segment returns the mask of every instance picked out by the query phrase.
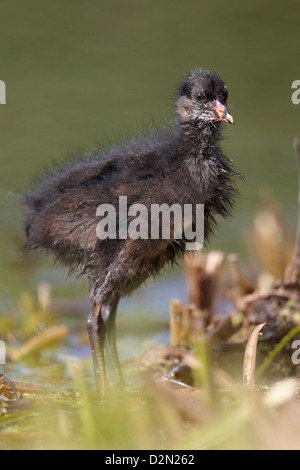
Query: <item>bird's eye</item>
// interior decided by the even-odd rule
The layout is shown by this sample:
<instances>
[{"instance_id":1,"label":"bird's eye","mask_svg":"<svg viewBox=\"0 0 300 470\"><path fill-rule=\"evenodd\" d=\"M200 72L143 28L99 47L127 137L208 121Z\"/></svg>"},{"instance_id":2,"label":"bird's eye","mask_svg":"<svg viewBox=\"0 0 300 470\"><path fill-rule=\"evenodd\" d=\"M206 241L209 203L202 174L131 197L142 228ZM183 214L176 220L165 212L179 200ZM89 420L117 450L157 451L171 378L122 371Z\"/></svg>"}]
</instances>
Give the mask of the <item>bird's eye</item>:
<instances>
[{"instance_id":1,"label":"bird's eye","mask_svg":"<svg viewBox=\"0 0 300 470\"><path fill-rule=\"evenodd\" d=\"M199 93L197 93L196 92L195 97L197 101L201 101L202 99L202 95Z\"/></svg>"}]
</instances>

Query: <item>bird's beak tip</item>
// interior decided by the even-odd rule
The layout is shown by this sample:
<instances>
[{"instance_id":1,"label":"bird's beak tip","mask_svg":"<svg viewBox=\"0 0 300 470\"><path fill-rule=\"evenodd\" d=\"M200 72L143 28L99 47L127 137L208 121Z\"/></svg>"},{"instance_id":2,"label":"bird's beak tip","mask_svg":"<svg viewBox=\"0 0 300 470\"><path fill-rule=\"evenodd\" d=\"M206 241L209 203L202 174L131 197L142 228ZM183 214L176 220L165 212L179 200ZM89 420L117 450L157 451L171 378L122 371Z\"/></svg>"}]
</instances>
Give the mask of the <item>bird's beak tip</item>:
<instances>
[{"instance_id":1,"label":"bird's beak tip","mask_svg":"<svg viewBox=\"0 0 300 470\"><path fill-rule=\"evenodd\" d=\"M225 105L218 100L216 100L215 105L212 109L216 120L223 121L230 124L235 124L233 117L230 113Z\"/></svg>"},{"instance_id":2,"label":"bird's beak tip","mask_svg":"<svg viewBox=\"0 0 300 470\"><path fill-rule=\"evenodd\" d=\"M235 124L235 122L231 114L228 112L226 118L226 122L233 125Z\"/></svg>"}]
</instances>

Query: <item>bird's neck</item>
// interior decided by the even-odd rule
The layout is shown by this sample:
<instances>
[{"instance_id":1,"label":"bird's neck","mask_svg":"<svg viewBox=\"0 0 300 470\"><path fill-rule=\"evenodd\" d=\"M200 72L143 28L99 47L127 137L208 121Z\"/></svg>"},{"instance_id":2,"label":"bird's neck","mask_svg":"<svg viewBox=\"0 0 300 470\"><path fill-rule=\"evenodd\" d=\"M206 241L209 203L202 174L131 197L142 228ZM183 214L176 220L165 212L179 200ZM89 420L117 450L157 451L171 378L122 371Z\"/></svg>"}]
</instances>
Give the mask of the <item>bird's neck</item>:
<instances>
[{"instance_id":1,"label":"bird's neck","mask_svg":"<svg viewBox=\"0 0 300 470\"><path fill-rule=\"evenodd\" d=\"M212 122L178 122L176 128L178 137L182 150L188 150L190 156L193 157L202 156L206 156L208 150L216 145L219 139L220 131L220 127L218 123Z\"/></svg>"}]
</instances>

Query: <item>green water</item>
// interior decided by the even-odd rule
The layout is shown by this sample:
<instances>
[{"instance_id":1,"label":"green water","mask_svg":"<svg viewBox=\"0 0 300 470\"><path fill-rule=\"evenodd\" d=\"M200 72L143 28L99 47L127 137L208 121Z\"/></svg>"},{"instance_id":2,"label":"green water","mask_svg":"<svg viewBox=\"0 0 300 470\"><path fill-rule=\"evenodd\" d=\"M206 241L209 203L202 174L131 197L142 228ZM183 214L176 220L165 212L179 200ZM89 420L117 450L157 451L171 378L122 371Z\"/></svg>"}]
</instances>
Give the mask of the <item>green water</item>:
<instances>
[{"instance_id":1,"label":"green water","mask_svg":"<svg viewBox=\"0 0 300 470\"><path fill-rule=\"evenodd\" d=\"M237 125L226 128L226 140L223 147L245 178L240 184L241 195L234 218L223 223L211 246L244 254L243 236L259 203L259 189L265 185L273 187L294 227L295 223L297 192L297 177L292 142L295 135L300 136L300 107L291 103L291 83L300 78L299 46L300 1L229 0L225 1L181 0L72 0L1 0L0 56L1 60L0 79L5 81L7 88L7 105L0 105L0 198L1 233L0 248L1 267L0 276L0 297L4 303L15 302L21 289L33 290L40 280L45 279L54 284L57 295L83 295L86 291L78 284L65 278L64 274L52 270L50 263L35 256L25 257L19 251L23 243L22 218L15 191L25 189L34 177L52 162L77 150L112 141L129 133L139 132L152 122L157 124L172 119L174 90L183 75L191 69L200 67L216 69L225 80L229 90L229 104Z\"/></svg>"}]
</instances>

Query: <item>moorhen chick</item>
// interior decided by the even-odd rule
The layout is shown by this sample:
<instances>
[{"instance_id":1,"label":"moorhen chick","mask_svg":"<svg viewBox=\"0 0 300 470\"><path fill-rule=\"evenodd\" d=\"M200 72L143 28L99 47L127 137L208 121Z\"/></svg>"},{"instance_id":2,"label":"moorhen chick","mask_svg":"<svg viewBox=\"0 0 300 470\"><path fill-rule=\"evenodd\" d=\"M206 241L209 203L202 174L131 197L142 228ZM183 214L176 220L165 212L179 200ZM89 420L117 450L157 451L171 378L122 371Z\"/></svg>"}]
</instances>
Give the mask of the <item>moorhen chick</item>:
<instances>
[{"instance_id":1,"label":"moorhen chick","mask_svg":"<svg viewBox=\"0 0 300 470\"><path fill-rule=\"evenodd\" d=\"M176 98L176 112L174 126L99 152L93 155L76 158L44 175L24 197L23 202L28 208L25 223L28 248L40 248L44 252L54 254L56 259L80 275L85 275L89 279L92 306L87 325L98 391L104 395L107 384L104 353L104 344L108 345L108 351L117 378L122 379L115 342L115 320L117 307L120 297L129 294L150 276L156 274L166 263L173 261L186 250L185 238L177 237L174 225L167 240L160 236L155 239L119 236L101 239L97 228L99 221L98 207L103 204L110 204L118 211L120 196L126 196L128 205L142 204L148 208L153 204L204 204L205 239L214 230L216 213L226 217L231 211L236 191L234 183L235 172L230 161L219 149L220 132L223 122L233 124L233 119L226 106L228 94L225 84L217 73L206 70L195 70L185 77L178 90ZM128 221L133 218L126 214Z\"/></svg>"}]
</instances>

